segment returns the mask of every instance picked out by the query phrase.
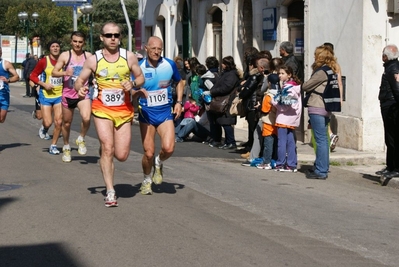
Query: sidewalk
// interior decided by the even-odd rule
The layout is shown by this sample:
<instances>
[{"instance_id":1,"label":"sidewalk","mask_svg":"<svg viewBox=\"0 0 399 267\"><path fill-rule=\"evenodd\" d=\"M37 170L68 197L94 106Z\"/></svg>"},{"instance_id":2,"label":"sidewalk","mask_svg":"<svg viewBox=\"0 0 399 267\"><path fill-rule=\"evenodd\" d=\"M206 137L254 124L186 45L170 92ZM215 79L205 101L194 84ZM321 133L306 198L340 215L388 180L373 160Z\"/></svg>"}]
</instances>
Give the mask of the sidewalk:
<instances>
[{"instance_id":1,"label":"sidewalk","mask_svg":"<svg viewBox=\"0 0 399 267\"><path fill-rule=\"evenodd\" d=\"M360 173L366 175L376 176L375 172L385 167L385 152L373 153L344 148L339 147L339 142L338 145L333 152L330 153L330 165L336 166L348 170ZM314 149L310 144L297 141L298 164L313 164L315 157ZM235 128L235 136L237 143L247 140L247 129ZM399 178L392 178L387 184L387 186L399 189Z\"/></svg>"},{"instance_id":2,"label":"sidewalk","mask_svg":"<svg viewBox=\"0 0 399 267\"><path fill-rule=\"evenodd\" d=\"M375 176L375 172L385 167L385 152L375 153L353 150L339 147L339 142L338 145L332 153L330 153L330 164L341 168L366 175ZM298 163L303 164L312 165L315 158L315 154L313 149L308 143L297 142ZM33 104L33 98L22 98L25 92L25 87L23 82L12 83L13 88L12 97L18 98L18 102L28 103ZM238 144L247 140L247 129L235 127L235 138ZM399 189L399 178L394 178L386 185ZM13 98L10 102L15 103L17 99Z\"/></svg>"}]
</instances>

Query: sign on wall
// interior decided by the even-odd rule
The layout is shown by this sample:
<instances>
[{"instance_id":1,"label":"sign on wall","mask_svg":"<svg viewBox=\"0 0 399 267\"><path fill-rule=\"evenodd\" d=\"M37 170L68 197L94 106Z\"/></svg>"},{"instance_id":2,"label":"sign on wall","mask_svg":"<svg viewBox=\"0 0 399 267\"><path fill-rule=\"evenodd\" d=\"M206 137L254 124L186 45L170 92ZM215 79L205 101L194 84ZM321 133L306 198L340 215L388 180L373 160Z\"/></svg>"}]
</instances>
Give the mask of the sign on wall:
<instances>
[{"instance_id":1,"label":"sign on wall","mask_svg":"<svg viewBox=\"0 0 399 267\"><path fill-rule=\"evenodd\" d=\"M276 12L276 8L265 8L262 13L263 23L263 39L264 41L269 40L273 40L273 41L277 39L277 27Z\"/></svg>"}]
</instances>

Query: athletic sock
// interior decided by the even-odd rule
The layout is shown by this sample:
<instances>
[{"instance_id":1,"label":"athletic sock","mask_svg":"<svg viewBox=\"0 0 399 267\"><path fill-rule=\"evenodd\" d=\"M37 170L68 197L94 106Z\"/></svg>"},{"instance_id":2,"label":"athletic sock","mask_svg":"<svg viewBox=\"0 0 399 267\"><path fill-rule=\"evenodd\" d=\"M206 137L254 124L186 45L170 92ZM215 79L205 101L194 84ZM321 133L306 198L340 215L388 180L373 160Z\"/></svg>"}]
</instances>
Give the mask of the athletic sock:
<instances>
[{"instance_id":1,"label":"athletic sock","mask_svg":"<svg viewBox=\"0 0 399 267\"><path fill-rule=\"evenodd\" d=\"M152 183L151 175L150 174L148 175L144 175L144 179L143 183L147 183L145 184L149 183Z\"/></svg>"}]
</instances>

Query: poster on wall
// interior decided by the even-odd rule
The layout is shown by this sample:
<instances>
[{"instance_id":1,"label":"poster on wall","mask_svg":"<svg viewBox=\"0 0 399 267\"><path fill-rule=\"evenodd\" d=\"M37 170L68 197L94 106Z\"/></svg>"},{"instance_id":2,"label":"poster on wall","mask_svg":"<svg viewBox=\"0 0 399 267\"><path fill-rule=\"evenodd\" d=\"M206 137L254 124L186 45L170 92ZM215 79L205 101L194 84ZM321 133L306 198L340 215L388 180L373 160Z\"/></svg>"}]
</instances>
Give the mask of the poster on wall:
<instances>
[{"instance_id":1,"label":"poster on wall","mask_svg":"<svg viewBox=\"0 0 399 267\"><path fill-rule=\"evenodd\" d=\"M270 40L275 41L277 38L277 29L276 12L276 8L265 8L262 13L263 23L262 22L263 32L263 40L265 41Z\"/></svg>"},{"instance_id":2,"label":"poster on wall","mask_svg":"<svg viewBox=\"0 0 399 267\"><path fill-rule=\"evenodd\" d=\"M27 41L26 37L22 38L15 38L15 36L7 35L0 35L0 42L2 49L3 53L2 58L13 63L22 63L25 58L27 51Z\"/></svg>"},{"instance_id":3,"label":"poster on wall","mask_svg":"<svg viewBox=\"0 0 399 267\"><path fill-rule=\"evenodd\" d=\"M304 52L304 39L302 38L296 38L295 40L295 44L294 53L297 54L303 54Z\"/></svg>"}]
</instances>

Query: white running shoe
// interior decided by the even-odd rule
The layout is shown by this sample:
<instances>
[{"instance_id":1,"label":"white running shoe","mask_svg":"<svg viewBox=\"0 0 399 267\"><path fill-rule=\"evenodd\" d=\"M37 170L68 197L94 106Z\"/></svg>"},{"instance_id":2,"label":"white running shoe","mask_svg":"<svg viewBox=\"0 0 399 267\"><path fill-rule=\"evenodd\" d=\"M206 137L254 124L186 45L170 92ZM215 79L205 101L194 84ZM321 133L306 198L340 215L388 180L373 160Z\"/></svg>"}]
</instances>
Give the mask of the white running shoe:
<instances>
[{"instance_id":1,"label":"white running shoe","mask_svg":"<svg viewBox=\"0 0 399 267\"><path fill-rule=\"evenodd\" d=\"M85 145L85 141L84 140L80 141L79 139L76 139L76 143L78 146L78 153L81 155L86 155L87 151L87 149Z\"/></svg>"},{"instance_id":2,"label":"white running shoe","mask_svg":"<svg viewBox=\"0 0 399 267\"><path fill-rule=\"evenodd\" d=\"M63 152L62 161L67 163L71 162L71 150L66 148L63 148Z\"/></svg>"},{"instance_id":3,"label":"white running shoe","mask_svg":"<svg viewBox=\"0 0 399 267\"><path fill-rule=\"evenodd\" d=\"M45 130L43 125L42 124L39 130L39 137L42 139L46 140L50 140L51 138L46 130Z\"/></svg>"},{"instance_id":4,"label":"white running shoe","mask_svg":"<svg viewBox=\"0 0 399 267\"><path fill-rule=\"evenodd\" d=\"M105 206L108 207L118 207L118 205L117 200L116 202L117 196L115 195L115 191L108 191L106 194L106 196L104 200L105 200Z\"/></svg>"}]
</instances>

